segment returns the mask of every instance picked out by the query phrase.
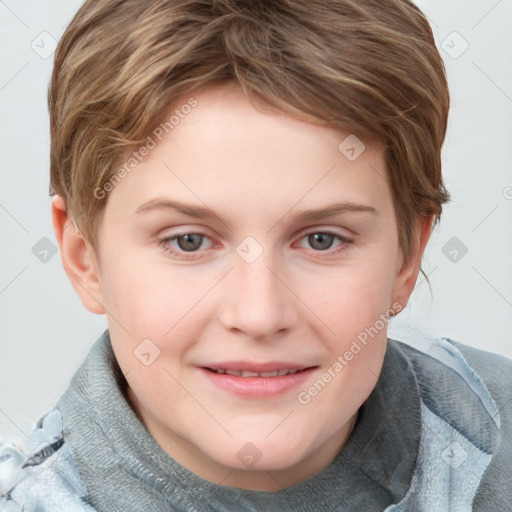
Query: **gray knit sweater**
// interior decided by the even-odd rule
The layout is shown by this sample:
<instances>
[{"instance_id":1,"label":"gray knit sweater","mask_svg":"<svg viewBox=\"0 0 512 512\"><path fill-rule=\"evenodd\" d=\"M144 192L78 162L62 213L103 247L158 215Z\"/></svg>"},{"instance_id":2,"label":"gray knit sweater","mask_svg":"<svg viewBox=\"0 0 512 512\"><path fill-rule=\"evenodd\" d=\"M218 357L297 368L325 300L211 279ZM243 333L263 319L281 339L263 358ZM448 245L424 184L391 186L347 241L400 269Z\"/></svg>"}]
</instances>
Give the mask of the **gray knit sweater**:
<instances>
[{"instance_id":1,"label":"gray knit sweater","mask_svg":"<svg viewBox=\"0 0 512 512\"><path fill-rule=\"evenodd\" d=\"M422 351L389 339L383 368L376 387L361 408L357 424L348 443L328 467L305 481L276 492L251 491L214 484L199 477L178 463L162 450L135 415L126 399L126 383L113 354L108 330L95 343L56 406L41 417L27 442L0 445L0 512L114 512L211 511L318 512L341 511L512 512L512 360L465 346L445 338L437 338L427 351Z\"/></svg>"}]
</instances>

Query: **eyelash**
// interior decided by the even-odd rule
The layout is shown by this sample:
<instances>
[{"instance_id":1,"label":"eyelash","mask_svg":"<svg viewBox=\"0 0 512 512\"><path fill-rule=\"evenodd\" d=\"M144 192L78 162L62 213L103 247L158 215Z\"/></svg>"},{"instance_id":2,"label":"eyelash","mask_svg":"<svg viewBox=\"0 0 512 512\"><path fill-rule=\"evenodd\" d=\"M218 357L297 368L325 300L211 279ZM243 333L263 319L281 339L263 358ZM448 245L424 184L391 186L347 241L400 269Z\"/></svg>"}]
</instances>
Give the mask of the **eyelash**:
<instances>
[{"instance_id":1,"label":"eyelash","mask_svg":"<svg viewBox=\"0 0 512 512\"><path fill-rule=\"evenodd\" d=\"M170 243L180 237L187 235L196 235L202 237L209 238L206 234L198 232L183 232L158 240L158 246L162 248L164 251L169 253L174 256L177 256L187 260L196 259L199 257L194 255L200 252L199 250L191 252L181 251L183 250L178 251L169 247ZM323 253L327 253L332 256L342 252L342 251L347 250L347 246L352 243L352 240L335 232L319 230L306 233L301 237L301 240L315 234L321 234L330 235L342 243L335 250L325 249L324 251L320 250L313 250L314 252Z\"/></svg>"}]
</instances>

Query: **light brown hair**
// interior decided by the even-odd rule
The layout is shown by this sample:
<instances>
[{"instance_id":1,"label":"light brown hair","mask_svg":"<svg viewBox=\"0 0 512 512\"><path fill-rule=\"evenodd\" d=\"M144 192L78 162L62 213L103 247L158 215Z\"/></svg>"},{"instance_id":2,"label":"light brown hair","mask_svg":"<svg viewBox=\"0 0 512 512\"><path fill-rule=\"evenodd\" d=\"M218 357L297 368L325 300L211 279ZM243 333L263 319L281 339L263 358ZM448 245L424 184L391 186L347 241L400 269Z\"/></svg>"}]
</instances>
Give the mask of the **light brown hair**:
<instances>
[{"instance_id":1,"label":"light brown hair","mask_svg":"<svg viewBox=\"0 0 512 512\"><path fill-rule=\"evenodd\" d=\"M48 99L51 128L51 192L64 196L69 212L91 244L95 246L95 226L108 198L98 199L94 193L113 178L127 150L142 145L175 99L214 83L236 79L248 95L290 115L354 134L364 142L379 140L386 148L387 177L392 191L401 248L406 259L411 254L415 222L432 216L437 223L449 194L444 187L441 172L441 149L445 135L450 101L444 66L425 15L408 0L86 0L66 29L56 51Z\"/></svg>"}]
</instances>

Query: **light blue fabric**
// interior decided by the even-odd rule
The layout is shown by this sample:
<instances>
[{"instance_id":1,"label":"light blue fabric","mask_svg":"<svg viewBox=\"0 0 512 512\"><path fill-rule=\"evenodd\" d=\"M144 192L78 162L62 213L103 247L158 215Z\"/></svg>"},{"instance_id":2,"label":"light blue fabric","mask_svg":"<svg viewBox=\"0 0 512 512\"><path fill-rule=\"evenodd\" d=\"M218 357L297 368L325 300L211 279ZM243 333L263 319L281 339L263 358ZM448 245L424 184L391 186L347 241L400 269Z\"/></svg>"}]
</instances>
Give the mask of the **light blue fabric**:
<instances>
[{"instance_id":1,"label":"light blue fabric","mask_svg":"<svg viewBox=\"0 0 512 512\"><path fill-rule=\"evenodd\" d=\"M26 441L17 445L5 444L0 447L0 494L5 497L0 499L0 512L92 512L96 510L86 503L86 488L80 477L74 458L68 446L63 441L61 413L56 409L52 409L39 420L42 424L34 429Z\"/></svg>"},{"instance_id":2,"label":"light blue fabric","mask_svg":"<svg viewBox=\"0 0 512 512\"><path fill-rule=\"evenodd\" d=\"M495 423L498 429L500 428L500 418L498 409L487 388L480 377L476 373L469 365L459 350L457 350L453 344L454 340L444 337L439 337L435 341L428 350L428 354L436 358L446 366L451 368L458 373L478 396L486 408L490 416Z\"/></svg>"},{"instance_id":3,"label":"light blue fabric","mask_svg":"<svg viewBox=\"0 0 512 512\"><path fill-rule=\"evenodd\" d=\"M422 432L419 459L411 487L405 498L399 504L388 507L384 512L472 512L472 503L482 476L490 461L491 455L485 454L428 409L422 404Z\"/></svg>"}]
</instances>

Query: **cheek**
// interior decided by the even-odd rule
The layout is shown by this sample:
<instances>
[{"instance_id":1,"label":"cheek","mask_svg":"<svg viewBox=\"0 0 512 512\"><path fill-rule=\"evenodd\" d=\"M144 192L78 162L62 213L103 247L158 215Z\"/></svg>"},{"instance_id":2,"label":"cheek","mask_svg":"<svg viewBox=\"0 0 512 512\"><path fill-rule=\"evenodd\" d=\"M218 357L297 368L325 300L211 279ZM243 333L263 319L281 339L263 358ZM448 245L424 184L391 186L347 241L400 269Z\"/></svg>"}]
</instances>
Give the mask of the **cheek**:
<instances>
[{"instance_id":1,"label":"cheek","mask_svg":"<svg viewBox=\"0 0 512 512\"><path fill-rule=\"evenodd\" d=\"M149 261L141 257L137 257L137 252L132 250L129 257L119 254L117 258L112 258L104 268L102 288L105 305L110 314L114 317L132 334L138 336L162 338L165 333L185 314L185 308L198 293L193 293L193 288L163 264Z\"/></svg>"},{"instance_id":2,"label":"cheek","mask_svg":"<svg viewBox=\"0 0 512 512\"><path fill-rule=\"evenodd\" d=\"M109 318L109 327L113 347L117 360L125 375L130 387L135 390L137 398L153 416L161 409L173 414L175 403L180 401L188 402L190 398L174 379L182 382L181 363L184 355L195 338L196 330L200 328L197 311L195 315L186 315L198 300L198 290L160 263L144 261L142 257L137 258L132 251L130 259L120 256L111 260L111 264L105 267L104 296ZM161 393L164 388L168 393Z\"/></svg>"},{"instance_id":3,"label":"cheek","mask_svg":"<svg viewBox=\"0 0 512 512\"><path fill-rule=\"evenodd\" d=\"M324 278L320 281L315 280L314 288L310 287L309 296L311 308L326 326L330 327L332 336L339 341L355 337L363 330L372 326L389 309L392 295L393 275L388 265L368 265L360 268L354 267L340 270ZM304 296L308 296L304 290Z\"/></svg>"},{"instance_id":4,"label":"cheek","mask_svg":"<svg viewBox=\"0 0 512 512\"><path fill-rule=\"evenodd\" d=\"M314 411L315 422L320 425L324 424L325 434L330 435L349 419L349 415L356 411L372 391L380 372L386 349L388 323L386 315L389 308L390 285L378 280L374 273L368 272L363 280L353 272L350 279L346 279L342 290L335 286L329 289L332 294L336 293L336 300L324 307L325 316L321 319L331 328L323 338L329 354L324 363L322 373L316 381L309 383L302 398L309 403L309 411Z\"/></svg>"},{"instance_id":5,"label":"cheek","mask_svg":"<svg viewBox=\"0 0 512 512\"><path fill-rule=\"evenodd\" d=\"M132 379L138 378L142 370L146 384L158 386L159 379L163 379L169 386L169 376L161 371L165 367L174 373L180 371L179 367L184 355L200 336L209 315L204 310L205 303L200 301L212 285L209 279L201 280L192 276L188 279L182 269L173 269L161 261L150 261L132 250L131 257L124 257L120 252L105 265L103 289L112 341L116 355L124 370L135 369ZM142 351L143 341L147 346L147 351L158 353L158 358L151 365L151 371L142 367L135 355ZM133 382L133 387L139 387Z\"/></svg>"},{"instance_id":6,"label":"cheek","mask_svg":"<svg viewBox=\"0 0 512 512\"><path fill-rule=\"evenodd\" d=\"M369 395L377 379L385 353L388 327L386 314L390 306L392 286L392 273L384 261L379 265L367 265L359 269L353 268L338 272L328 280L323 281L323 286L318 287L312 302L326 329L322 328L323 337L329 354L324 371L322 382L316 384L316 388L323 390L314 398L310 397L318 414L327 418L331 415L330 428L335 428L338 423L346 421L345 412L355 410ZM339 411L333 418L333 410Z\"/></svg>"}]
</instances>

